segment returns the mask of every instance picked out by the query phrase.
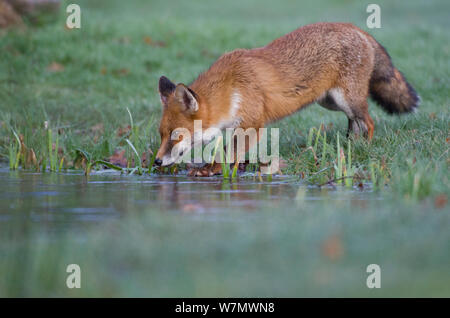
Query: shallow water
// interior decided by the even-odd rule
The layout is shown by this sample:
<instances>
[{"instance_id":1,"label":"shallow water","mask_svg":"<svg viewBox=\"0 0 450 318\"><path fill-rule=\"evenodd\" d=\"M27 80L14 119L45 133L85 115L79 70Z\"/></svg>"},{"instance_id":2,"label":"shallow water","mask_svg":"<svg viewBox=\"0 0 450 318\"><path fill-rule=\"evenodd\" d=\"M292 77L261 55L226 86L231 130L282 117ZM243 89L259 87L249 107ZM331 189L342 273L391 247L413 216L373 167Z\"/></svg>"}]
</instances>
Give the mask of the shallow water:
<instances>
[{"instance_id":1,"label":"shallow water","mask_svg":"<svg viewBox=\"0 0 450 318\"><path fill-rule=\"evenodd\" d=\"M444 213L426 213L409 205L393 204L367 187L362 191L357 188L309 186L294 176L274 176L271 183L252 177L239 178L237 182L225 182L220 178L190 178L184 175L173 176L151 175L123 175L110 171L97 172L87 177L82 172L54 173L37 173L0 169L0 295L17 296L83 296L166 297L247 295L268 296L373 296L373 291L365 288L367 264L379 264L383 269L383 296L448 295L448 287L442 283L448 272L443 264L448 264L448 215ZM66 285L67 264L79 264L87 275L76 295ZM418 279L411 288L411 277Z\"/></svg>"},{"instance_id":2,"label":"shallow water","mask_svg":"<svg viewBox=\"0 0 450 318\"><path fill-rule=\"evenodd\" d=\"M202 178L191 178L184 175L131 176L113 172L94 173L86 178L82 172L62 173L38 173L0 169L0 221L8 221L13 214L21 213L37 222L54 222L71 226L83 222L100 222L106 219L120 217L131 211L138 211L150 208L171 212L223 215L223 213L238 211L253 212L269 208L286 207L286 203L311 203L315 201L324 201L334 204L338 201L349 200L362 204L366 201L374 199L370 192L353 189L326 187L318 188L303 184L294 176L274 176L271 182L266 181L260 182L257 178L251 177L241 178L236 182L223 181L220 177Z\"/></svg>"}]
</instances>

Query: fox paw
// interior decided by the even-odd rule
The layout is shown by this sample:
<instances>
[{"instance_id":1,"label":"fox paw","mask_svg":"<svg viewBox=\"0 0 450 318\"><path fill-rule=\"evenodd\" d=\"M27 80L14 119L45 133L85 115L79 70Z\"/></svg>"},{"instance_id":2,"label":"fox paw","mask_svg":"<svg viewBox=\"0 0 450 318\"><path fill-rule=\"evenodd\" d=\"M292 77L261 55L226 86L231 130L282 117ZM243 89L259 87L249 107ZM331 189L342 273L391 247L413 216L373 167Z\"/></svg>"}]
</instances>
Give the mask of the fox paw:
<instances>
[{"instance_id":1,"label":"fox paw","mask_svg":"<svg viewBox=\"0 0 450 318\"><path fill-rule=\"evenodd\" d=\"M189 176L200 177L207 177L221 174L222 170L221 165L214 164L216 165L212 166L208 164L203 167L199 168L192 168L188 171L187 175Z\"/></svg>"}]
</instances>

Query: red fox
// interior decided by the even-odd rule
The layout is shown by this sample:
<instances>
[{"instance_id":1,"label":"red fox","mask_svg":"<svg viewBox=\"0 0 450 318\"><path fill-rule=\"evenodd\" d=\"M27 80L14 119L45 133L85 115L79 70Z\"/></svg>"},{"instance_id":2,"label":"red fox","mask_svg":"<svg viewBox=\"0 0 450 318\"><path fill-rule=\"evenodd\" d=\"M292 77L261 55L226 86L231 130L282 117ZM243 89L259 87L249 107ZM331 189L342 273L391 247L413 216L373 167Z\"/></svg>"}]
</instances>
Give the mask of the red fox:
<instances>
[{"instance_id":1,"label":"red fox","mask_svg":"<svg viewBox=\"0 0 450 318\"><path fill-rule=\"evenodd\" d=\"M269 123L283 118L315 102L327 109L344 112L348 118L348 132L366 136L370 141L374 132L374 123L368 112L368 95L388 113L407 113L415 110L419 102L419 97L400 71L393 66L389 54L371 35L351 24L345 23L318 23L304 26L275 40L264 47L251 49L238 49L223 55L207 70L188 86L181 83L176 85L163 75L159 81L159 92L163 108L163 113L159 128L161 139L161 145L156 156L155 165L170 166L176 159L171 152L173 146L182 140L171 140L171 133L175 128L182 127L193 132L194 120L202 120L204 127L258 129ZM210 175L221 172L220 165L216 165L193 173L196 175ZM184 142L192 145L193 140Z\"/></svg>"}]
</instances>

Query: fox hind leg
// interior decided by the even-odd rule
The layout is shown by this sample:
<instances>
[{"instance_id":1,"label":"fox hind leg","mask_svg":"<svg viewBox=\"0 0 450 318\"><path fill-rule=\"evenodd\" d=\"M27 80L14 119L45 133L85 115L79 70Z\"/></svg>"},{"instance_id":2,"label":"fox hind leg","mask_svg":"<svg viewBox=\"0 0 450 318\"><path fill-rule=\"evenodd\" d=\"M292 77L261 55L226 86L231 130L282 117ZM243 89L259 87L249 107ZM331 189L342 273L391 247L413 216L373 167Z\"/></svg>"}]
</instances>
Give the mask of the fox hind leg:
<instances>
[{"instance_id":1,"label":"fox hind leg","mask_svg":"<svg viewBox=\"0 0 450 318\"><path fill-rule=\"evenodd\" d=\"M351 132L356 136L362 135L366 136L369 140L372 139L374 130L374 123L368 112L367 94L364 96L357 96L351 97L351 95L342 88L333 88L328 91L326 97L320 104L325 107L332 110L339 110L344 112L348 118L348 124L347 137Z\"/></svg>"},{"instance_id":2,"label":"fox hind leg","mask_svg":"<svg viewBox=\"0 0 450 318\"><path fill-rule=\"evenodd\" d=\"M353 118L348 117L348 133L351 132L356 136L363 135L369 140L371 140L373 136L374 130L374 124L373 120L369 114L368 109L368 105L367 100L365 100L353 107L354 114Z\"/></svg>"}]
</instances>

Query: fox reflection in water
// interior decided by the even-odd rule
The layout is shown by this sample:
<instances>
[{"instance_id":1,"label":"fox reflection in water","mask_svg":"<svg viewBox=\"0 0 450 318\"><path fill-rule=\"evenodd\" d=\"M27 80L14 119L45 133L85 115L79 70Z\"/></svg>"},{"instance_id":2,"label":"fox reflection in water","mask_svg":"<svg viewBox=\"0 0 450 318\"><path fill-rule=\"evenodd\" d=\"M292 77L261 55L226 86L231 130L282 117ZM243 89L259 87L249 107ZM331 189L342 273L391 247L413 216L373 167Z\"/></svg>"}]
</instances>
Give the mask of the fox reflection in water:
<instances>
[{"instance_id":1,"label":"fox reflection in water","mask_svg":"<svg viewBox=\"0 0 450 318\"><path fill-rule=\"evenodd\" d=\"M176 178L162 178L150 195L159 202L166 202L165 206L169 209L179 210L185 212L204 212L222 208L228 208L239 207L249 211L256 211L269 205L275 205L285 202L289 199L294 199L298 188L292 184L275 182L271 183L265 182L256 182L250 181L239 182L223 181L222 179L208 180L197 180L194 182L183 180L175 181Z\"/></svg>"}]
</instances>

